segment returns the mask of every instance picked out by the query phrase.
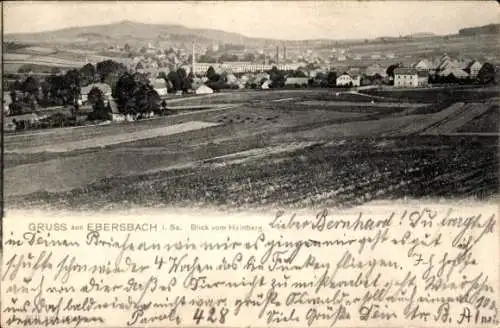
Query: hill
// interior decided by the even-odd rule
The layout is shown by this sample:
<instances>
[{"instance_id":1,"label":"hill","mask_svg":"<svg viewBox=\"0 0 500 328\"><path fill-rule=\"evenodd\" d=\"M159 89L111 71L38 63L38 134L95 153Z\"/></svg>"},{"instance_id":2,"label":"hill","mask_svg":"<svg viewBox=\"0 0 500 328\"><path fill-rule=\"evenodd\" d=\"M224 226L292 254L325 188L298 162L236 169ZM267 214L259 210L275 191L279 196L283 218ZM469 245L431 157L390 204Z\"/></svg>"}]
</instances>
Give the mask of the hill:
<instances>
[{"instance_id":1,"label":"hill","mask_svg":"<svg viewBox=\"0 0 500 328\"><path fill-rule=\"evenodd\" d=\"M264 39L256 39L247 37L240 34L210 29L195 29L179 25L147 24L129 21L125 20L120 22L110 24L79 27L72 27L59 30L34 33L20 34L4 34L4 40L30 43L57 43L80 42L93 42L113 40L118 41L128 39L148 41L172 39L178 41L206 41L243 44L264 41Z\"/></svg>"},{"instance_id":2,"label":"hill","mask_svg":"<svg viewBox=\"0 0 500 328\"><path fill-rule=\"evenodd\" d=\"M478 27L472 27L461 29L459 31L459 35L464 36L471 36L489 34L500 34L500 24L488 24L490 25L486 25Z\"/></svg>"}]
</instances>

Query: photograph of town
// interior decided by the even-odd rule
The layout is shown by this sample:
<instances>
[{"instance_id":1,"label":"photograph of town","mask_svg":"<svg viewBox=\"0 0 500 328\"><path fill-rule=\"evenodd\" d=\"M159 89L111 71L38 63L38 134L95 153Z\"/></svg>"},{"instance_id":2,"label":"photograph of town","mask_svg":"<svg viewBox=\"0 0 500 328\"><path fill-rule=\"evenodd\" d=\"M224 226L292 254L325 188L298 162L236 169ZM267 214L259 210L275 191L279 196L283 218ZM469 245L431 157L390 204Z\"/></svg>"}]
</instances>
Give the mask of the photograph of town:
<instances>
[{"instance_id":1,"label":"photograph of town","mask_svg":"<svg viewBox=\"0 0 500 328\"><path fill-rule=\"evenodd\" d=\"M34 208L102 211L133 208L200 207L234 210L277 208L347 208L382 200L491 200L498 199L499 173L500 9L497 1L405 1L175 2L30 2L4 1L3 6L3 194L5 210Z\"/></svg>"}]
</instances>

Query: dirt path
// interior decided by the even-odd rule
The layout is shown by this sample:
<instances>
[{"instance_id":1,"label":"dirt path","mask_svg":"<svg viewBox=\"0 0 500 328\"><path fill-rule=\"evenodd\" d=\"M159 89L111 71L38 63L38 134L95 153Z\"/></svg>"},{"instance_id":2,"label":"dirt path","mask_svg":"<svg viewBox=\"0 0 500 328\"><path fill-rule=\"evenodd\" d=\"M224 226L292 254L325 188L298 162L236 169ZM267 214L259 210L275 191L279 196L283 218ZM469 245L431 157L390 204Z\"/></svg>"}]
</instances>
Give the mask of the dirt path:
<instances>
[{"instance_id":1,"label":"dirt path","mask_svg":"<svg viewBox=\"0 0 500 328\"><path fill-rule=\"evenodd\" d=\"M419 108L428 106L428 104L410 103L401 103L379 102L375 103L365 102L343 101L314 100L309 101L304 101L297 103L302 105L317 106L321 106L330 107L328 106L337 107L369 107L390 108Z\"/></svg>"},{"instance_id":2,"label":"dirt path","mask_svg":"<svg viewBox=\"0 0 500 328\"><path fill-rule=\"evenodd\" d=\"M46 145L38 147L16 148L5 150L6 153L30 153L53 152L66 152L83 149L103 147L111 145L140 140L153 138L190 131L218 125L218 123L214 123L195 121L190 121L190 122L150 129L145 129L138 131L105 136L100 136L83 140L66 142L55 145Z\"/></svg>"},{"instance_id":3,"label":"dirt path","mask_svg":"<svg viewBox=\"0 0 500 328\"><path fill-rule=\"evenodd\" d=\"M490 109L490 107L482 103L471 103L463 106L452 115L441 121L431 127L426 129L422 134L436 135L455 132L461 127L470 121L480 116Z\"/></svg>"}]
</instances>

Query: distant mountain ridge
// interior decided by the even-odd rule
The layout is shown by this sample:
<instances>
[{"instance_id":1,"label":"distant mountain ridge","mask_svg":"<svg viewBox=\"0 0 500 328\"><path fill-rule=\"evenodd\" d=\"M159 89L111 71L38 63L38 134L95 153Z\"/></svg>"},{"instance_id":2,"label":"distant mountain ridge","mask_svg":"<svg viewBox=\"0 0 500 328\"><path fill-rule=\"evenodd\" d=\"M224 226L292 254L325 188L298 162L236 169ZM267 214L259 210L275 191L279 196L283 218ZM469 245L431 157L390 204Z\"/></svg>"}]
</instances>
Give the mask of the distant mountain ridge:
<instances>
[{"instance_id":1,"label":"distant mountain ridge","mask_svg":"<svg viewBox=\"0 0 500 328\"><path fill-rule=\"evenodd\" d=\"M474 27L464 28L459 30L459 35L466 36L471 36L485 34L500 34L500 24L489 24L484 26Z\"/></svg>"},{"instance_id":2,"label":"distant mountain ridge","mask_svg":"<svg viewBox=\"0 0 500 328\"><path fill-rule=\"evenodd\" d=\"M203 29L189 28L181 25L151 24L142 23L125 20L115 23L99 25L79 27L71 27L53 31L49 31L30 33L4 34L4 39L8 41L14 40L24 42L47 42L68 41L72 39L77 40L83 37L89 37L118 40L133 37L134 39L151 40L155 40L160 36L167 37L171 34L177 38L184 37L187 39L202 39L221 42L232 43L242 43L252 40L260 40L256 38L250 38L240 34L211 29Z\"/></svg>"},{"instance_id":3,"label":"distant mountain ridge","mask_svg":"<svg viewBox=\"0 0 500 328\"><path fill-rule=\"evenodd\" d=\"M212 29L198 28L191 28L180 25L160 24L149 24L124 20L119 22L108 24L78 27L71 27L58 30L30 33L4 34L4 41L12 41L30 43L52 43L91 42L128 41L156 41L172 40L184 42L226 43L255 45L272 44L276 42L295 42L348 41L346 40L320 39L296 41L249 37L238 33ZM464 28L458 31L458 35L467 36L482 34L500 33L500 24L490 24L485 26ZM432 33L415 33L403 37L412 39L440 37ZM383 40L388 41L400 39L400 37L380 37L372 40Z\"/></svg>"}]
</instances>

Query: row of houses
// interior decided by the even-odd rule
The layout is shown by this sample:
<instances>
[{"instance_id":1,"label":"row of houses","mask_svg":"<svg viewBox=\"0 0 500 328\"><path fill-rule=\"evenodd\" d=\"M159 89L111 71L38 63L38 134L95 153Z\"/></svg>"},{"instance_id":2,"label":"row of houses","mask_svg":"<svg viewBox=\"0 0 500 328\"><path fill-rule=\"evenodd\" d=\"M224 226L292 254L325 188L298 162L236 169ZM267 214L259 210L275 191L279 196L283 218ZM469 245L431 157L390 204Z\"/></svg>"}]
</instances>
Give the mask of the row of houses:
<instances>
[{"instance_id":1,"label":"row of houses","mask_svg":"<svg viewBox=\"0 0 500 328\"><path fill-rule=\"evenodd\" d=\"M195 64L194 70L196 75L205 75L207 71L212 66L217 73L251 73L268 71L275 67L279 70L297 70L301 65L305 65L304 63L286 64L277 64L273 65L269 64L261 64L249 62L237 62L215 63L205 63L201 62ZM193 68L189 65L185 65L184 69L189 73Z\"/></svg>"}]
</instances>

